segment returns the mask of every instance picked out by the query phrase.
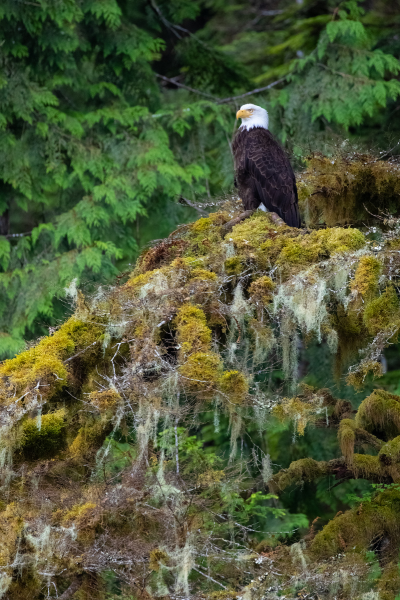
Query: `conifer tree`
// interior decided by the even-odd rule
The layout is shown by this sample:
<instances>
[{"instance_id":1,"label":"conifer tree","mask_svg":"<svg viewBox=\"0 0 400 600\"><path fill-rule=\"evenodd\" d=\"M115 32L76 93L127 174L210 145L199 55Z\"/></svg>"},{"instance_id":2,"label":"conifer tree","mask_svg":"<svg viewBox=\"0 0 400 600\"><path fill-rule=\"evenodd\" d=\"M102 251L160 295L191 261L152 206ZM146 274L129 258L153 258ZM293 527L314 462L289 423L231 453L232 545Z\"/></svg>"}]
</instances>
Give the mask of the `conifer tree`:
<instances>
[{"instance_id":1,"label":"conifer tree","mask_svg":"<svg viewBox=\"0 0 400 600\"><path fill-rule=\"evenodd\" d=\"M64 289L72 282L78 283L98 274L102 280L117 272L116 261L132 257L137 248L134 224L138 216L177 198L205 192L206 168L198 153L173 151L170 138L174 132L179 136L204 116L205 106L181 109L158 111L162 107L160 89L152 67L168 44L170 28L178 35L180 20L195 17L199 10L198 3L184 1L158 7L155 3L125 3L114 0L81 2L64 0L55 4L42 0L37 3L4 2L0 8L1 43L0 136L0 355L11 354L21 347L24 338L46 331L39 325L53 322L57 314L57 298L64 297ZM214 63L221 70L221 57L214 58ZM218 128L224 129L220 114ZM233 87L226 81L225 90Z\"/></svg>"}]
</instances>

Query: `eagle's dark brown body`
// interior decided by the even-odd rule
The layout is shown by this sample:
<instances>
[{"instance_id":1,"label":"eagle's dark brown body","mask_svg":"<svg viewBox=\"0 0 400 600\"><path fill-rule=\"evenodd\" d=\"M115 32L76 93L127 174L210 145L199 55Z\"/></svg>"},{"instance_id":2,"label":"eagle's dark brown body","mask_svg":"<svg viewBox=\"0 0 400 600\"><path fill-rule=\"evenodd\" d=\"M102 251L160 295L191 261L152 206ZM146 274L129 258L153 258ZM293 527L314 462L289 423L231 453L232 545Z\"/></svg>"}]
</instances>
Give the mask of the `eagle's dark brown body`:
<instances>
[{"instance_id":1,"label":"eagle's dark brown body","mask_svg":"<svg viewBox=\"0 0 400 600\"><path fill-rule=\"evenodd\" d=\"M301 227L298 205L298 200L295 176L289 161L284 151L268 130L262 127L255 127L250 129L240 128L236 134L233 143L233 149L237 186L244 205L245 210L256 209L262 202L269 211L277 213L290 227Z\"/></svg>"}]
</instances>

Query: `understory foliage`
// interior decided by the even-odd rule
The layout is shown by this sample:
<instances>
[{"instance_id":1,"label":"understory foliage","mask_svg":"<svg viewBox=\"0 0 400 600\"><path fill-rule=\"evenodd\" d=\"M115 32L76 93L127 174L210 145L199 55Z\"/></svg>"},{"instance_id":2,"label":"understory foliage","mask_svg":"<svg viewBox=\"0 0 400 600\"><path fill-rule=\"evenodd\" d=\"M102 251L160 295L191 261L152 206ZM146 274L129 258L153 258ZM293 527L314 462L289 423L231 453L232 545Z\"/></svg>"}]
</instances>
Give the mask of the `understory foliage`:
<instances>
[{"instance_id":1,"label":"understory foliage","mask_svg":"<svg viewBox=\"0 0 400 600\"><path fill-rule=\"evenodd\" d=\"M332 372L361 393L366 381L381 374L383 348L397 341L400 330L400 305L398 296L400 224L389 212L399 184L397 163L374 161L372 157L343 154L328 166L325 156L312 156L301 178L301 204L310 214L310 229L292 229L259 210L246 220L230 223L240 212L240 200L234 196L219 202L219 210L179 229L143 253L126 281L115 287L100 287L90 299L75 290L73 315L50 335L0 365L1 397L0 462L1 492L0 517L0 596L12 600L74 597L78 600L174 597L268 599L304 597L394 600L399 588L398 550L400 539L400 396L379 388L364 396L357 409L330 390L299 383L298 356L300 346L316 343L330 351ZM318 530L304 514L288 512L279 499L284 490L329 476L339 484L350 480L371 482L375 487ZM249 440L268 435L279 422L291 424L295 441L322 428L337 431L337 456L329 460L300 458L281 470L255 442L247 455ZM364 205L363 189L374 189L374 201L387 216L374 215L368 227L343 227L343 219L357 223ZM206 426L229 433L230 443L220 448L205 443ZM346 184L342 184L344 163L348 169ZM280 369L281 379L272 377Z\"/></svg>"}]
</instances>

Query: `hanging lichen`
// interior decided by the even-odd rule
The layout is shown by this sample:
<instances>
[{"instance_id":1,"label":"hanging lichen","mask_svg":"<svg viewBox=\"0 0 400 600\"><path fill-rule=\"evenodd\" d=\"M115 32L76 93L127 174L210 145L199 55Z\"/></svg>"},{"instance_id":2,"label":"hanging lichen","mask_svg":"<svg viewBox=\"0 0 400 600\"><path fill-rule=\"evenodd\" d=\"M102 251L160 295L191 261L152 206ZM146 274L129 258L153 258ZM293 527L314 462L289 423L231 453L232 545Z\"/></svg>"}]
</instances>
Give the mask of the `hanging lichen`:
<instances>
[{"instance_id":1,"label":"hanging lichen","mask_svg":"<svg viewBox=\"0 0 400 600\"><path fill-rule=\"evenodd\" d=\"M298 384L304 369L304 348L314 344L322 352L326 344L335 374L361 390L372 374L377 378L382 372L382 351L398 339L400 312L397 288L400 244L398 221L393 217L379 230L379 242L369 242L368 231L346 226L365 216L362 197L371 208L389 192L389 205L400 189L396 166L359 156L331 160L315 155L299 180L300 204L308 209L307 221L314 229L296 229L275 222L273 216L259 211L240 221L237 198L228 198L217 212L183 227L143 253L125 284L99 290L90 300L71 285L68 292L75 303L73 316L51 334L0 366L0 534L0 595L9 600L34 600L46 597L104 598L114 584L126 597L225 598L301 597L340 598L362 598L373 590L366 583L376 564L365 556L380 544L380 578L375 585L383 600L393 600L400 525L398 515L400 471L400 398L382 389L367 393L357 410L344 400L336 400L331 392ZM341 480L362 478L378 486L368 498L321 527L313 525L306 534L306 516L274 537L270 532L260 543L257 528L295 518L282 509L277 495L290 486L307 485L325 477ZM338 429L337 457L322 462L303 455L283 469L273 463L268 435L279 419L281 428L289 427L295 441L319 428ZM205 442L210 428L226 440L218 449ZM265 448L253 444L254 431L265 441Z\"/></svg>"}]
</instances>

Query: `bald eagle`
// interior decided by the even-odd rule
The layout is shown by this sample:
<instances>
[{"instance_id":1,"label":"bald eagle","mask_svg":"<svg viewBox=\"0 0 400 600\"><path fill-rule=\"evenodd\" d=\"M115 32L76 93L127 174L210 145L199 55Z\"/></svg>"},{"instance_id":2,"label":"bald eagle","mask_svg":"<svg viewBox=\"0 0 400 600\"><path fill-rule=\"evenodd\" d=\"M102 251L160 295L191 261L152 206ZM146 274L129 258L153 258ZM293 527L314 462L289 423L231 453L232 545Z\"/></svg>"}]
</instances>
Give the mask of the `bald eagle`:
<instances>
[{"instance_id":1,"label":"bald eagle","mask_svg":"<svg viewBox=\"0 0 400 600\"><path fill-rule=\"evenodd\" d=\"M256 105L246 104L241 107L236 116L242 119L242 123L235 136L232 147L234 156L236 182L245 210L249 210L258 208L277 213L290 227L301 227L298 205L298 198L295 177L289 161L283 149L268 130L268 114L266 110Z\"/></svg>"}]
</instances>

